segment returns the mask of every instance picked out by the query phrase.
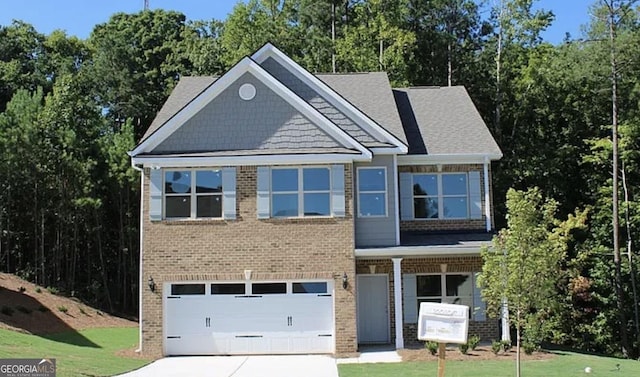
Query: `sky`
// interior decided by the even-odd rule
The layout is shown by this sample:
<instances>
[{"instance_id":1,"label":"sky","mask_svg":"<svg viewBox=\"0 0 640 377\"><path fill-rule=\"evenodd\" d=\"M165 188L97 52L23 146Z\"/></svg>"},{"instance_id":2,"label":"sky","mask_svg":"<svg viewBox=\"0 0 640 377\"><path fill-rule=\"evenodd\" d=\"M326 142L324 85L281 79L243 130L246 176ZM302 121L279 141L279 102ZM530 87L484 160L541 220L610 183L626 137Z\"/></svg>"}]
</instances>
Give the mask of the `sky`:
<instances>
[{"instance_id":1,"label":"sky","mask_svg":"<svg viewBox=\"0 0 640 377\"><path fill-rule=\"evenodd\" d=\"M5 26L10 24L14 18L32 24L40 33L48 34L57 29L65 30L68 35L74 35L82 39L86 39L95 25L108 21L111 15L118 12L135 13L143 9L144 0L0 0L0 25ZM545 9L552 10L556 16L554 23L543 35L545 40L553 44L561 43L567 31L575 38L580 37L580 26L589 22L588 6L595 0L537 0L537 6ZM239 0L148 0L151 9L160 8L179 11L185 14L188 20L194 20L225 19Z\"/></svg>"}]
</instances>

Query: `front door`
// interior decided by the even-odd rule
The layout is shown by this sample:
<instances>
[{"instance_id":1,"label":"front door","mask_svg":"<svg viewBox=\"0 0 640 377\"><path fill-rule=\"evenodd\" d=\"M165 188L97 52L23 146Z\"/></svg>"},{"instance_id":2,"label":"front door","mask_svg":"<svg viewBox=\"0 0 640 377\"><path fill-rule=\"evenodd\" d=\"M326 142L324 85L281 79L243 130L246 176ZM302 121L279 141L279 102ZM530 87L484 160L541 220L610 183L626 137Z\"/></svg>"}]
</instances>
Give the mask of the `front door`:
<instances>
[{"instance_id":1,"label":"front door","mask_svg":"<svg viewBox=\"0 0 640 377\"><path fill-rule=\"evenodd\" d=\"M359 343L389 343L389 303L388 274L362 274L357 276L357 294L358 340Z\"/></svg>"}]
</instances>

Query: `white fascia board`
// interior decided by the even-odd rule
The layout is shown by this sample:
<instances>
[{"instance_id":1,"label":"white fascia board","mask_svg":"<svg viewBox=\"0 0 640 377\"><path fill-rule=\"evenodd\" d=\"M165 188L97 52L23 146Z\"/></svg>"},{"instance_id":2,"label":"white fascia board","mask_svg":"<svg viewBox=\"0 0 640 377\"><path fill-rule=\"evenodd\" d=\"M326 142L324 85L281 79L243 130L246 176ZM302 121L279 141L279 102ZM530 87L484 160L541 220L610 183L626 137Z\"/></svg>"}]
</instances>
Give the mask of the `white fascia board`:
<instances>
[{"instance_id":1,"label":"white fascia board","mask_svg":"<svg viewBox=\"0 0 640 377\"><path fill-rule=\"evenodd\" d=\"M379 138L384 139L397 147L407 153L408 149L407 145L398 139L345 99L334 90L283 53L270 43L267 43L250 57L258 63L264 62L268 57L272 57L279 63L284 66L299 79L316 90L324 94L329 99L331 104L337 107L340 111L359 122L361 126L365 126L370 132Z\"/></svg>"},{"instance_id":2,"label":"white fascia board","mask_svg":"<svg viewBox=\"0 0 640 377\"><path fill-rule=\"evenodd\" d=\"M397 147L373 147L368 149L375 155L401 155L406 154L407 150L402 148L395 146Z\"/></svg>"},{"instance_id":3,"label":"white fascia board","mask_svg":"<svg viewBox=\"0 0 640 377\"><path fill-rule=\"evenodd\" d=\"M186 122L201 110L223 91L238 79L245 73L250 73L304 115L311 121L345 146L359 150L363 155L371 157L371 152L365 147L334 124L272 76L250 58L245 57L225 74L213 83L202 93L195 98L186 106L170 119L153 134L129 153L132 157L141 153L150 152Z\"/></svg>"},{"instance_id":4,"label":"white fascia board","mask_svg":"<svg viewBox=\"0 0 640 377\"><path fill-rule=\"evenodd\" d=\"M394 247L368 248L355 248L355 254L356 258L364 259L371 258L392 258L401 257L406 258L429 257L441 257L464 256L480 256L480 247L445 247L423 246L396 246Z\"/></svg>"},{"instance_id":5,"label":"white fascia board","mask_svg":"<svg viewBox=\"0 0 640 377\"><path fill-rule=\"evenodd\" d=\"M197 157L184 157L140 156L132 158L132 165L150 168L177 167L195 167L218 166L248 166L271 165L289 165L342 163L349 164L354 162L369 162L372 158L363 155L343 154L284 154L282 155L269 155L235 156Z\"/></svg>"},{"instance_id":6,"label":"white fascia board","mask_svg":"<svg viewBox=\"0 0 640 377\"><path fill-rule=\"evenodd\" d=\"M502 156L502 154L432 154L428 155L402 155L398 156L398 165L408 166L409 165L421 165L444 164L484 164L487 159L492 161L499 160Z\"/></svg>"}]
</instances>

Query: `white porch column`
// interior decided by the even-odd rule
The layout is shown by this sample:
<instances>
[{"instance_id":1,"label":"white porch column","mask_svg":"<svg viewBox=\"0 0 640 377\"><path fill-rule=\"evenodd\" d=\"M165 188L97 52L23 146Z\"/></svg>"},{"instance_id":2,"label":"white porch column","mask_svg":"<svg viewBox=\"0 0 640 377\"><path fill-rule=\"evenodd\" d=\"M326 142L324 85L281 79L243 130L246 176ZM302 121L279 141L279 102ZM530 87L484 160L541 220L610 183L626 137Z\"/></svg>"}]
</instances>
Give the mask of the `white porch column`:
<instances>
[{"instance_id":1,"label":"white porch column","mask_svg":"<svg viewBox=\"0 0 640 377\"><path fill-rule=\"evenodd\" d=\"M510 324L508 306L508 302L506 298L503 298L502 302L501 321L502 332L501 336L501 340L506 341L511 341L510 334Z\"/></svg>"},{"instance_id":2,"label":"white porch column","mask_svg":"<svg viewBox=\"0 0 640 377\"><path fill-rule=\"evenodd\" d=\"M401 264L402 258L392 258L394 277L394 298L395 308L394 312L395 328L395 343L396 349L404 349L403 328L403 320L402 309L403 305L402 294L402 287Z\"/></svg>"}]
</instances>

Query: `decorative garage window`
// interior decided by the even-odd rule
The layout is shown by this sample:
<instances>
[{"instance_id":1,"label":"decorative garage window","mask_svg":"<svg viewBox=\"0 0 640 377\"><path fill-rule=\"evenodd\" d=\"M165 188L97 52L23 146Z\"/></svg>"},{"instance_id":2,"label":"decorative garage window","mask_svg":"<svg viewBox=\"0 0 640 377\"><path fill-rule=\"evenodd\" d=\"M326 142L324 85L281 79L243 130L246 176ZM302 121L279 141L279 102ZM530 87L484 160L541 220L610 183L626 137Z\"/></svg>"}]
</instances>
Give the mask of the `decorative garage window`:
<instances>
[{"instance_id":1,"label":"decorative garage window","mask_svg":"<svg viewBox=\"0 0 640 377\"><path fill-rule=\"evenodd\" d=\"M212 283L211 286L211 295L244 295L246 292L246 284L242 283Z\"/></svg>"},{"instance_id":2,"label":"decorative garage window","mask_svg":"<svg viewBox=\"0 0 640 377\"><path fill-rule=\"evenodd\" d=\"M286 285L285 281L280 283L252 283L252 294L258 295L261 294L286 294L287 292Z\"/></svg>"},{"instance_id":3,"label":"decorative garage window","mask_svg":"<svg viewBox=\"0 0 640 377\"><path fill-rule=\"evenodd\" d=\"M151 169L150 174L150 206L149 211L151 220L172 219L188 219L217 218L234 219L236 215L235 168L226 168L222 169Z\"/></svg>"},{"instance_id":4,"label":"decorative garage window","mask_svg":"<svg viewBox=\"0 0 640 377\"><path fill-rule=\"evenodd\" d=\"M469 273L446 273L444 274L403 274L403 293L404 321L407 323L417 323L417 318L420 302L429 302L467 305L470 309L470 318L476 321L485 321L485 304L482 300L480 291L476 286L476 282L477 274Z\"/></svg>"},{"instance_id":5,"label":"decorative garage window","mask_svg":"<svg viewBox=\"0 0 640 377\"><path fill-rule=\"evenodd\" d=\"M327 294L327 282L293 282L292 285L292 293L297 294L303 294L307 293L316 294Z\"/></svg>"},{"instance_id":6,"label":"decorative garage window","mask_svg":"<svg viewBox=\"0 0 640 377\"><path fill-rule=\"evenodd\" d=\"M344 168L341 164L331 166L297 167L286 168L274 167L258 167L258 193L257 198L258 218L281 217L322 217L333 216L337 217L344 216L345 210L344 187Z\"/></svg>"},{"instance_id":7,"label":"decorative garage window","mask_svg":"<svg viewBox=\"0 0 640 377\"><path fill-rule=\"evenodd\" d=\"M420 219L480 219L482 207L480 184L480 174L476 170L468 173L450 173L422 174L400 173L401 206L401 216L403 220Z\"/></svg>"},{"instance_id":8,"label":"decorative garage window","mask_svg":"<svg viewBox=\"0 0 640 377\"><path fill-rule=\"evenodd\" d=\"M386 168L382 167L362 167L357 169L358 175L358 217L383 217L387 215L387 189Z\"/></svg>"},{"instance_id":9,"label":"decorative garage window","mask_svg":"<svg viewBox=\"0 0 640 377\"><path fill-rule=\"evenodd\" d=\"M171 284L171 295L179 296L182 295L205 295L205 284Z\"/></svg>"}]
</instances>

